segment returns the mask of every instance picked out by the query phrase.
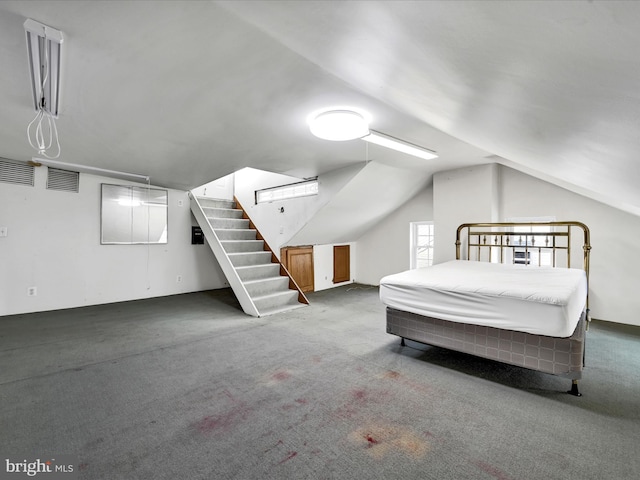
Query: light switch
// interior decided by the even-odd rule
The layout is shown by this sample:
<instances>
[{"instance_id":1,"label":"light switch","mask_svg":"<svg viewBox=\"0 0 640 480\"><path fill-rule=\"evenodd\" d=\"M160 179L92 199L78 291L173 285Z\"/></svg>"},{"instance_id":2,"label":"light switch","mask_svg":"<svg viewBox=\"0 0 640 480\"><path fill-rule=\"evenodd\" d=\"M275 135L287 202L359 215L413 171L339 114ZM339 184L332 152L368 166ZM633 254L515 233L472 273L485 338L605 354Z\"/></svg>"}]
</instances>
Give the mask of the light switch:
<instances>
[{"instance_id":1,"label":"light switch","mask_svg":"<svg viewBox=\"0 0 640 480\"><path fill-rule=\"evenodd\" d=\"M0 227L0 237L7 237L8 235L8 227Z\"/></svg>"}]
</instances>

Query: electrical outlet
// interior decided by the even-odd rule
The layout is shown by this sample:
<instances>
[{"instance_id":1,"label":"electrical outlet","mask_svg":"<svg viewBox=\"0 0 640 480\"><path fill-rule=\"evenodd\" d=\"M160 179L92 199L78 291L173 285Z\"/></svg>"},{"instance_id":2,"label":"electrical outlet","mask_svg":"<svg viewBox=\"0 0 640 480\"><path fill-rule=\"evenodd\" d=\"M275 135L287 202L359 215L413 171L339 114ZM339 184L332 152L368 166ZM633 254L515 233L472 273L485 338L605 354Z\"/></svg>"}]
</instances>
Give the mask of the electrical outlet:
<instances>
[{"instance_id":1,"label":"electrical outlet","mask_svg":"<svg viewBox=\"0 0 640 480\"><path fill-rule=\"evenodd\" d=\"M27 288L27 295L30 296L37 296L37 287L33 286Z\"/></svg>"},{"instance_id":2,"label":"electrical outlet","mask_svg":"<svg viewBox=\"0 0 640 480\"><path fill-rule=\"evenodd\" d=\"M182 277L181 275L177 275L176 282L179 283L182 281Z\"/></svg>"},{"instance_id":3,"label":"electrical outlet","mask_svg":"<svg viewBox=\"0 0 640 480\"><path fill-rule=\"evenodd\" d=\"M181 207L183 206L183 201L184 200L180 199L178 201L178 206Z\"/></svg>"},{"instance_id":4,"label":"electrical outlet","mask_svg":"<svg viewBox=\"0 0 640 480\"><path fill-rule=\"evenodd\" d=\"M8 235L8 227L0 227L0 237L7 237Z\"/></svg>"}]
</instances>

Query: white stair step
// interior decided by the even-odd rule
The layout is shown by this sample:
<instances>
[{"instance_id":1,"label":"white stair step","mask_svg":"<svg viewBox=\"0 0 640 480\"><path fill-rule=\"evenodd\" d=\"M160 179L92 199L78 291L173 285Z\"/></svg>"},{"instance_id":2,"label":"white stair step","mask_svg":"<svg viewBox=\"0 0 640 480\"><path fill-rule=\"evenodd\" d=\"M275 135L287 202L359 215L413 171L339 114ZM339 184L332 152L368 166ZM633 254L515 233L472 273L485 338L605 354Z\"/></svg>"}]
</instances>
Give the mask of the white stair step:
<instances>
[{"instance_id":1,"label":"white stair step","mask_svg":"<svg viewBox=\"0 0 640 480\"><path fill-rule=\"evenodd\" d=\"M240 278L243 282L274 277L279 275L280 265L275 263L267 263L269 264L242 266L237 267L236 270Z\"/></svg>"},{"instance_id":2,"label":"white stair step","mask_svg":"<svg viewBox=\"0 0 640 480\"><path fill-rule=\"evenodd\" d=\"M288 290L284 292L278 292L253 298L252 299L259 313L260 313L278 308L282 308L286 306L293 306L298 304L298 292L294 290Z\"/></svg>"},{"instance_id":3,"label":"white stair step","mask_svg":"<svg viewBox=\"0 0 640 480\"><path fill-rule=\"evenodd\" d=\"M197 197L199 204L203 207L223 208L232 209L236 209L236 202L229 200L215 199L207 197Z\"/></svg>"},{"instance_id":4,"label":"white stair step","mask_svg":"<svg viewBox=\"0 0 640 480\"><path fill-rule=\"evenodd\" d=\"M227 253L254 252L260 252L264 251L264 240L226 240L220 242Z\"/></svg>"},{"instance_id":5,"label":"white stair step","mask_svg":"<svg viewBox=\"0 0 640 480\"><path fill-rule=\"evenodd\" d=\"M249 219L218 218L211 218L207 217L207 219L214 230L221 229L249 229Z\"/></svg>"},{"instance_id":6,"label":"white stair step","mask_svg":"<svg viewBox=\"0 0 640 480\"><path fill-rule=\"evenodd\" d=\"M232 253L228 254L229 259L234 267L239 267L253 265L258 265L271 263L271 252L265 251L260 252L250 252Z\"/></svg>"},{"instance_id":7,"label":"white stair step","mask_svg":"<svg viewBox=\"0 0 640 480\"><path fill-rule=\"evenodd\" d=\"M208 218L243 218L243 211L238 209L212 207L211 207L203 206L203 210L205 214Z\"/></svg>"},{"instance_id":8,"label":"white stair step","mask_svg":"<svg viewBox=\"0 0 640 480\"><path fill-rule=\"evenodd\" d=\"M215 232L218 237L221 241L230 240L256 240L256 230L252 229L216 229Z\"/></svg>"},{"instance_id":9,"label":"white stair step","mask_svg":"<svg viewBox=\"0 0 640 480\"><path fill-rule=\"evenodd\" d=\"M252 298L260 297L271 293L282 292L289 290L289 278L285 276L276 276L262 279L252 280L243 283L249 294Z\"/></svg>"},{"instance_id":10,"label":"white stair step","mask_svg":"<svg viewBox=\"0 0 640 480\"><path fill-rule=\"evenodd\" d=\"M299 303L293 304L287 304L280 307L276 307L260 311L260 317L263 317L276 314L282 313L299 308L307 306L306 304L297 302Z\"/></svg>"}]
</instances>

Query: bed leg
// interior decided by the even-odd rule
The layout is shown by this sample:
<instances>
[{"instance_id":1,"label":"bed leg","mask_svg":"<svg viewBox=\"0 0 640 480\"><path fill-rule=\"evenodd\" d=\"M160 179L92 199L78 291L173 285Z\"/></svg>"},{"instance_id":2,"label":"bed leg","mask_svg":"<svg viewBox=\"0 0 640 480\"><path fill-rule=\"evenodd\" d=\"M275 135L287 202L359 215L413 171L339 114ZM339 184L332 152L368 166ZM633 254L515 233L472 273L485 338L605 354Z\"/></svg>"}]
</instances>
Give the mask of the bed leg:
<instances>
[{"instance_id":1,"label":"bed leg","mask_svg":"<svg viewBox=\"0 0 640 480\"><path fill-rule=\"evenodd\" d=\"M400 344L403 348L405 345L405 341L404 337L401 337L401 342Z\"/></svg>"},{"instance_id":2,"label":"bed leg","mask_svg":"<svg viewBox=\"0 0 640 480\"><path fill-rule=\"evenodd\" d=\"M578 389L578 381L576 380L572 380L572 383L571 390L567 391L567 393L578 397L582 396Z\"/></svg>"}]
</instances>

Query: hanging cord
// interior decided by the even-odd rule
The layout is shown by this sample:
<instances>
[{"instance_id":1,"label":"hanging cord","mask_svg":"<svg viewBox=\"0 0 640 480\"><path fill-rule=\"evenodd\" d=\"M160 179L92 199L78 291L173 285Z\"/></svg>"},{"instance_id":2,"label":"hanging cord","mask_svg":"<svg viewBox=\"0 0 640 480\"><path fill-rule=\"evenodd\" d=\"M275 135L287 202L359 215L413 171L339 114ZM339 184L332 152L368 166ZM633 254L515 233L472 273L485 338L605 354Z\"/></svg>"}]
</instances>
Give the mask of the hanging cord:
<instances>
[{"instance_id":1,"label":"hanging cord","mask_svg":"<svg viewBox=\"0 0 640 480\"><path fill-rule=\"evenodd\" d=\"M30 146L39 152L38 154L49 159L57 159L60 155L61 151L55 119L53 115L50 111L50 106L46 106L46 101L44 93L46 84L49 80L49 59L48 48L50 41L46 37L46 29L43 45L45 54L44 71L40 85L38 107L36 115L27 127L27 135ZM55 141L57 152L54 156L49 152Z\"/></svg>"}]
</instances>

